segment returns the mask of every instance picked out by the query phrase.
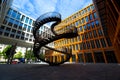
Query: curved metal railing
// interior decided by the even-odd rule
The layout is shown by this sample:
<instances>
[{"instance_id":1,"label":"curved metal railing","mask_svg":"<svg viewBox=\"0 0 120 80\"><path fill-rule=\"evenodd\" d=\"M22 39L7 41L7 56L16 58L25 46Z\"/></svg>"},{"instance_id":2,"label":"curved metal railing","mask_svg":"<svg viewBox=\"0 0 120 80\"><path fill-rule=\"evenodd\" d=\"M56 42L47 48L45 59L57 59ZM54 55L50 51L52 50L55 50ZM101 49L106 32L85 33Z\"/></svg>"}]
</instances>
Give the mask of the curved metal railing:
<instances>
[{"instance_id":1,"label":"curved metal railing","mask_svg":"<svg viewBox=\"0 0 120 80\"><path fill-rule=\"evenodd\" d=\"M57 50L48 46L45 46L48 44L59 39L64 38L69 38L76 37L78 36L77 29L74 25L73 29L64 30L66 31L61 34L56 33L56 30L55 32L54 27L60 23L61 21L61 15L59 13L55 12L49 12L51 13L47 13L42 15L38 18L37 19L35 22L33 30L33 34L35 39L33 50L35 56L42 61L49 63L51 65L58 65L63 63L69 60L72 55L71 49L66 51L63 51ZM46 60L45 59L40 57L40 50L43 46L44 47L51 50L62 53L62 54L66 55L66 59L59 62L53 62ZM51 26L51 31L53 32L54 36L49 37L45 38L47 37L43 38L39 36L42 36L36 32L38 32L40 27L44 24L49 23L47 22L52 22L53 20L54 22Z\"/></svg>"}]
</instances>

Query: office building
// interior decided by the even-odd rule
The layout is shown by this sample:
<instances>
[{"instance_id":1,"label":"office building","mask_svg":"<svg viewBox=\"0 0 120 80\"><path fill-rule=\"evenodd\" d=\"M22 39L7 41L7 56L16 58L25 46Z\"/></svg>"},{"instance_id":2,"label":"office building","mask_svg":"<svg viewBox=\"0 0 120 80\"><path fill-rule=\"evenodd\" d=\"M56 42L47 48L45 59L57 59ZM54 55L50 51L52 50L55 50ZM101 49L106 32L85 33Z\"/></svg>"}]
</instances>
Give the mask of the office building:
<instances>
[{"instance_id":1,"label":"office building","mask_svg":"<svg viewBox=\"0 0 120 80\"><path fill-rule=\"evenodd\" d=\"M103 30L104 33L106 38L108 38L108 35L111 41L112 45L112 46L114 49L116 58L117 58L118 63L120 63L120 1L118 0L93 0L93 1L95 5L95 7L99 16Z\"/></svg>"},{"instance_id":2,"label":"office building","mask_svg":"<svg viewBox=\"0 0 120 80\"><path fill-rule=\"evenodd\" d=\"M0 0L0 25L3 20L5 16L5 15L7 12L9 8L12 4L13 0Z\"/></svg>"},{"instance_id":3,"label":"office building","mask_svg":"<svg viewBox=\"0 0 120 80\"><path fill-rule=\"evenodd\" d=\"M117 63L116 55L115 55L116 53L113 46L109 36L106 37L103 28L101 24L100 26L100 19L97 14L96 10L93 4L89 5L83 9L75 13L64 20L58 25L56 27L56 32L62 32L67 29L69 29L73 26L75 26L77 27L79 36L75 38L69 39L65 39L65 38L58 40L54 42L54 47L59 50L63 48L67 48L72 49L72 55L73 55L69 62L87 63ZM65 60L66 56L62 57L58 52L53 52L52 57L54 57L55 60L52 61L58 60L57 61L61 60L61 56L63 60L64 58Z\"/></svg>"}]
</instances>

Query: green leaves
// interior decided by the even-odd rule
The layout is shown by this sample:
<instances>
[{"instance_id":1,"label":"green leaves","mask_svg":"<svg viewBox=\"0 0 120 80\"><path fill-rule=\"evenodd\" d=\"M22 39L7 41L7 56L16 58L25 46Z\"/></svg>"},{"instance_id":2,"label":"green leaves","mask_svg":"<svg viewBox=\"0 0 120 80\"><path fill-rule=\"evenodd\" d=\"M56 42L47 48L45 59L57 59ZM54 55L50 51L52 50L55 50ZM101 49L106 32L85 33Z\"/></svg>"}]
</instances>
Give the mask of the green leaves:
<instances>
[{"instance_id":1,"label":"green leaves","mask_svg":"<svg viewBox=\"0 0 120 80\"><path fill-rule=\"evenodd\" d=\"M23 57L22 52L18 52L14 55L14 59L24 58Z\"/></svg>"}]
</instances>

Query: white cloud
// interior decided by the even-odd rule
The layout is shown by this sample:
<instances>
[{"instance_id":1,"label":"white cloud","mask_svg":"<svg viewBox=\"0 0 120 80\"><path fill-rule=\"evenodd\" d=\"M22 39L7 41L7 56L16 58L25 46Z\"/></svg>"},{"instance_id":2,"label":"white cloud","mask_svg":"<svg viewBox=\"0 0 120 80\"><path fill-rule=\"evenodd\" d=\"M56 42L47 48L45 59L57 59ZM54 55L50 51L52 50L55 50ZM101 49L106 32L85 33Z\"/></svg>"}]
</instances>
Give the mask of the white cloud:
<instances>
[{"instance_id":1,"label":"white cloud","mask_svg":"<svg viewBox=\"0 0 120 80\"><path fill-rule=\"evenodd\" d=\"M13 4L14 6L19 8L19 10L32 17L36 19L38 17L43 14L47 12L53 12L51 11L59 12L61 14L63 19L67 17L76 12L82 8L83 8L89 4L92 3L92 0L14 0Z\"/></svg>"}]
</instances>

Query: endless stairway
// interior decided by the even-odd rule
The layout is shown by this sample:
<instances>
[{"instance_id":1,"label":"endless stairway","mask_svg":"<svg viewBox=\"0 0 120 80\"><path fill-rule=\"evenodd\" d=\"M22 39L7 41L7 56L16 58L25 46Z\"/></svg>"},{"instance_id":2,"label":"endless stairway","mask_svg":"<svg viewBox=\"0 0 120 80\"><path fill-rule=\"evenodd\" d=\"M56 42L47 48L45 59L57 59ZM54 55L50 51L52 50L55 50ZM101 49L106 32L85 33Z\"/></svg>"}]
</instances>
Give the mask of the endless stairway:
<instances>
[{"instance_id":1,"label":"endless stairway","mask_svg":"<svg viewBox=\"0 0 120 80\"><path fill-rule=\"evenodd\" d=\"M61 15L58 13L54 12L50 12L42 15L38 18L37 19L34 24L33 33L35 40L33 50L33 52L35 56L36 57L42 61L47 63L51 65L59 65L69 60L72 55L72 50L70 49L63 49L62 51L58 50L55 49L48 46L45 46L48 44L54 41L58 40L62 38L71 38L76 37L78 36L77 29L74 25L73 28L69 30L68 30L61 34L61 33L58 34L54 29L56 25L58 25L61 21ZM66 55L66 59L59 62L52 62L48 60L46 60L40 57L40 50L43 46L44 47L51 50L58 52L59 52ZM38 32L40 27L44 24L48 23L49 22L53 22L54 20L54 22L51 26L51 30L54 35L50 37L41 38L39 34L36 32Z\"/></svg>"}]
</instances>

